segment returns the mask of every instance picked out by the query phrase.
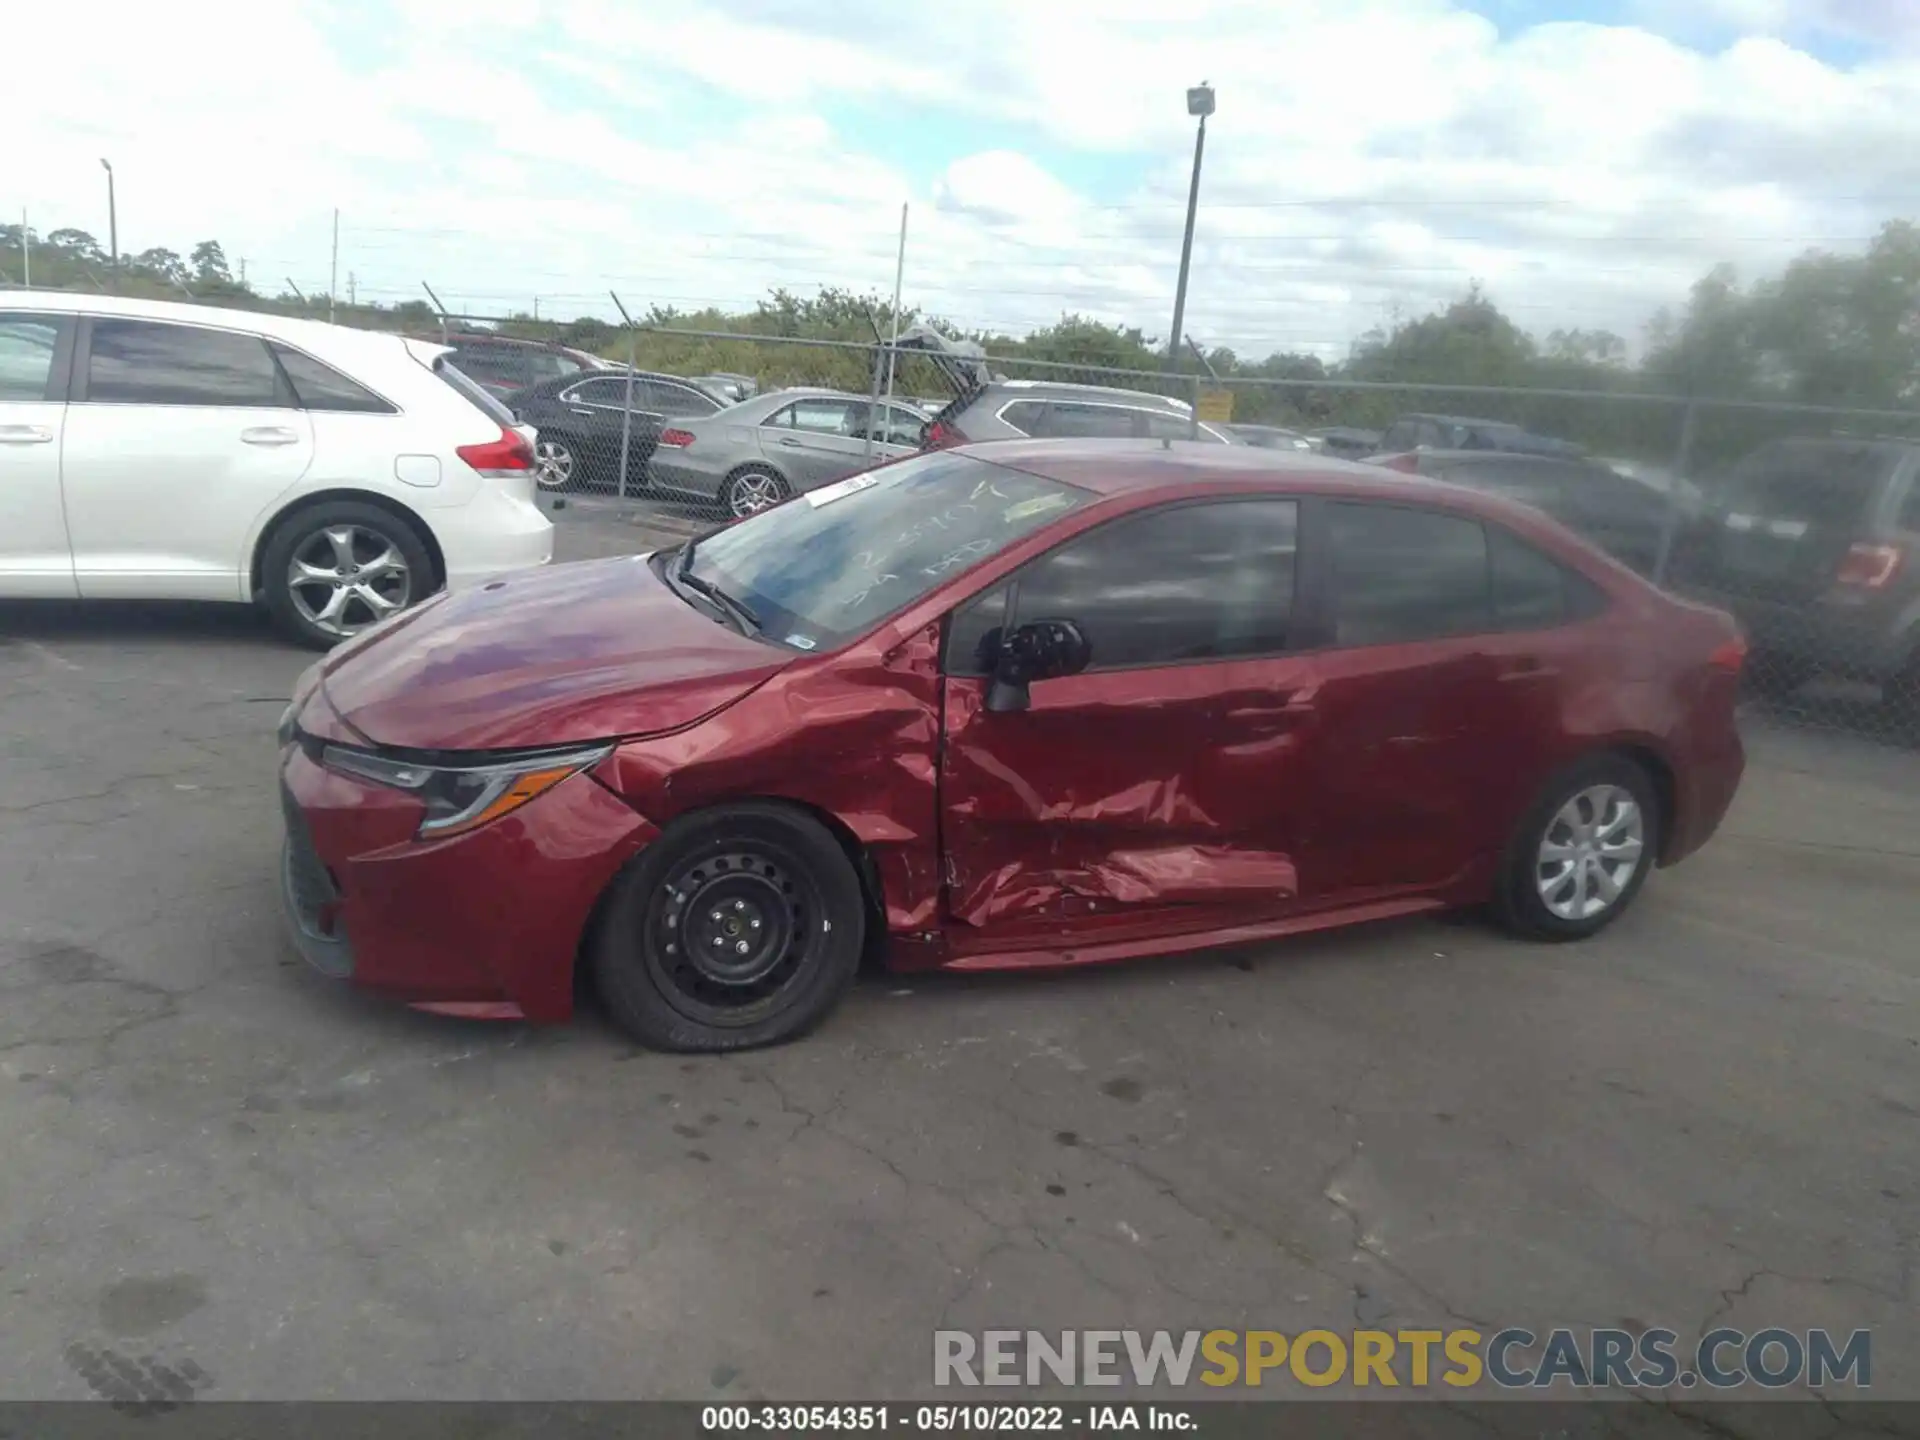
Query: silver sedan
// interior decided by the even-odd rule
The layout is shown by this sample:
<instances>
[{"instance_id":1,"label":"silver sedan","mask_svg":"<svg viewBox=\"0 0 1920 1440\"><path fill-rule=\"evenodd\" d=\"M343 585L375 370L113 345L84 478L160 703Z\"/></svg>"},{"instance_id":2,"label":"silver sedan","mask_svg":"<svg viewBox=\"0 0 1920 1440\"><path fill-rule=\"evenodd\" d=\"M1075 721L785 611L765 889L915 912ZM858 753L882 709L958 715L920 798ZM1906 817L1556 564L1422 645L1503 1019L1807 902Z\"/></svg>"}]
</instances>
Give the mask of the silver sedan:
<instances>
[{"instance_id":1,"label":"silver sedan","mask_svg":"<svg viewBox=\"0 0 1920 1440\"><path fill-rule=\"evenodd\" d=\"M661 434L647 469L648 486L662 495L685 498L720 508L734 517L750 515L780 501L917 449L930 415L900 401L881 401L882 421L868 438L871 403L867 397L825 389L790 389L765 394L702 418L673 420Z\"/></svg>"}]
</instances>

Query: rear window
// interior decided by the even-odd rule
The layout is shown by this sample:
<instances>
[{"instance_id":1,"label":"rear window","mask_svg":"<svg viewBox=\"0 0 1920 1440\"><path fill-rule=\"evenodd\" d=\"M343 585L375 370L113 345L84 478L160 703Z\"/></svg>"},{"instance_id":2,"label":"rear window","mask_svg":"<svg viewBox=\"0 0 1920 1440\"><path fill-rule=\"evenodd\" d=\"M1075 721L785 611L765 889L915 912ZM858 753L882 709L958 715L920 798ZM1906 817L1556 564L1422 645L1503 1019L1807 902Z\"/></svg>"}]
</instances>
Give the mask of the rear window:
<instances>
[{"instance_id":1,"label":"rear window","mask_svg":"<svg viewBox=\"0 0 1920 1440\"><path fill-rule=\"evenodd\" d=\"M1730 511L1748 510L1767 517L1843 522L1859 519L1880 484L1897 465L1898 453L1881 446L1790 442L1762 448L1737 464L1725 477L1717 496Z\"/></svg>"},{"instance_id":2,"label":"rear window","mask_svg":"<svg viewBox=\"0 0 1920 1440\"><path fill-rule=\"evenodd\" d=\"M474 381L455 364L450 362L451 357L444 354L435 358L432 366L433 372L463 397L504 428L511 428L517 423L514 415L508 408Z\"/></svg>"}]
</instances>

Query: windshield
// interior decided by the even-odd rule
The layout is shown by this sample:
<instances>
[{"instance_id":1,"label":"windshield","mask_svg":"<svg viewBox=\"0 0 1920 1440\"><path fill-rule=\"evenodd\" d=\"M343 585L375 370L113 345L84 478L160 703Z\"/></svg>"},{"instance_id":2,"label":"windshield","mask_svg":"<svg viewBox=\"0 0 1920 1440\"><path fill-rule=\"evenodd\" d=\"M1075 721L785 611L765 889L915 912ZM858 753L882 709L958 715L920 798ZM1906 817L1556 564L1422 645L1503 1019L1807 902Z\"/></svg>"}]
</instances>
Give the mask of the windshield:
<instances>
[{"instance_id":1,"label":"windshield","mask_svg":"<svg viewBox=\"0 0 1920 1440\"><path fill-rule=\"evenodd\" d=\"M766 637L804 650L832 648L869 628L941 583L1093 498L1086 490L949 452L933 452L870 471L808 493L699 541L690 572L747 606L762 626Z\"/></svg>"}]
</instances>

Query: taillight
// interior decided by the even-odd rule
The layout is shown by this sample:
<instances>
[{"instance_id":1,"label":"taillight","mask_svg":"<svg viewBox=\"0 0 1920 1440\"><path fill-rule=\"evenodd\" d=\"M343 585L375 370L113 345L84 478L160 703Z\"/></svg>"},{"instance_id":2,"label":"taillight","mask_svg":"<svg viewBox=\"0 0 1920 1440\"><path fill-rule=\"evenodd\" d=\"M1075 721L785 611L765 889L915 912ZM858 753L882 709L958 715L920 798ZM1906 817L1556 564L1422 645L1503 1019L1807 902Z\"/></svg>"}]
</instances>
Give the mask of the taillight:
<instances>
[{"instance_id":1,"label":"taillight","mask_svg":"<svg viewBox=\"0 0 1920 1440\"><path fill-rule=\"evenodd\" d=\"M473 469L483 475L495 477L518 476L534 467L533 451L525 437L516 432L503 427L500 436L492 441L456 447L456 454Z\"/></svg>"},{"instance_id":2,"label":"taillight","mask_svg":"<svg viewBox=\"0 0 1920 1440\"><path fill-rule=\"evenodd\" d=\"M1370 457L1371 463L1405 473L1412 474L1419 474L1419 456L1415 451L1379 457Z\"/></svg>"},{"instance_id":3,"label":"taillight","mask_svg":"<svg viewBox=\"0 0 1920 1440\"><path fill-rule=\"evenodd\" d=\"M682 448L692 445L697 437L692 433L681 429L669 427L663 430L657 440L657 445L675 448Z\"/></svg>"},{"instance_id":4,"label":"taillight","mask_svg":"<svg viewBox=\"0 0 1920 1440\"><path fill-rule=\"evenodd\" d=\"M1841 562L1836 578L1837 585L1874 590L1881 589L1890 583L1898 572L1905 558L1901 546L1857 542L1852 545Z\"/></svg>"},{"instance_id":5,"label":"taillight","mask_svg":"<svg viewBox=\"0 0 1920 1440\"><path fill-rule=\"evenodd\" d=\"M1743 667L1748 653L1747 643L1743 637L1737 635L1723 643L1710 654L1708 661L1710 668L1737 675Z\"/></svg>"},{"instance_id":6,"label":"taillight","mask_svg":"<svg viewBox=\"0 0 1920 1440\"><path fill-rule=\"evenodd\" d=\"M948 447L961 443L963 438L956 430L941 420L933 420L925 428L921 442L922 450L934 450Z\"/></svg>"}]
</instances>

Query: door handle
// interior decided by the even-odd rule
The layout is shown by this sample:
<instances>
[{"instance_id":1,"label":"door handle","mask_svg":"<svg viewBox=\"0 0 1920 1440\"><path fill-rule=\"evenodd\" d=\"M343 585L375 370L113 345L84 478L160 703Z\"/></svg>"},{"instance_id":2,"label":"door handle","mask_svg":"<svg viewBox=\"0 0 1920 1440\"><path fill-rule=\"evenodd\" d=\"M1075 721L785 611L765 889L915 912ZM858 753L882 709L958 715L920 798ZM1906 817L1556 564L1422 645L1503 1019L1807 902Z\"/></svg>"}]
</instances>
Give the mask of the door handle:
<instances>
[{"instance_id":1,"label":"door handle","mask_svg":"<svg viewBox=\"0 0 1920 1440\"><path fill-rule=\"evenodd\" d=\"M794 437L782 437L778 442L781 446L798 448L803 443Z\"/></svg>"},{"instance_id":2,"label":"door handle","mask_svg":"<svg viewBox=\"0 0 1920 1440\"><path fill-rule=\"evenodd\" d=\"M51 427L28 424L8 424L0 426L0 443L15 444L29 444L50 443L54 438L54 432Z\"/></svg>"},{"instance_id":3,"label":"door handle","mask_svg":"<svg viewBox=\"0 0 1920 1440\"><path fill-rule=\"evenodd\" d=\"M569 407L571 413L578 417L587 418L591 418L593 413L590 409L579 407Z\"/></svg>"},{"instance_id":4,"label":"door handle","mask_svg":"<svg viewBox=\"0 0 1920 1440\"><path fill-rule=\"evenodd\" d=\"M240 437L243 443L259 446L283 446L299 443L299 435L292 428L276 426L250 427L242 431Z\"/></svg>"}]
</instances>

